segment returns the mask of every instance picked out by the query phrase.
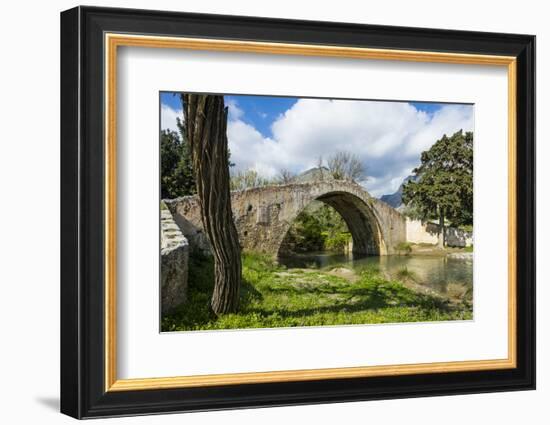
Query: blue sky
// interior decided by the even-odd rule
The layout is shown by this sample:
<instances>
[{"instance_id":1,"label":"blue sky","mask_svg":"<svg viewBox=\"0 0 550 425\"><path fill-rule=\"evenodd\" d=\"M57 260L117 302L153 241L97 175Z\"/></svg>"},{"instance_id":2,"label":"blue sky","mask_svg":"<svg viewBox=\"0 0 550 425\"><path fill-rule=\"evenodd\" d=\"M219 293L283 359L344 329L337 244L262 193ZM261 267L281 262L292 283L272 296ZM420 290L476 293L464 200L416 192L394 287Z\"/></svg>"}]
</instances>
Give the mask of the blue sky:
<instances>
[{"instance_id":1,"label":"blue sky","mask_svg":"<svg viewBox=\"0 0 550 425\"><path fill-rule=\"evenodd\" d=\"M254 169L266 177L274 177L283 169L296 173L305 171L318 163L320 158L325 162L337 151L344 150L355 154L363 163L367 171L368 178L362 183L372 195L379 196L396 191L402 181L418 165L421 152L427 149L444 134L451 134L457 130L472 131L474 109L472 105L426 102L403 102L327 99L242 95L226 95L225 102L229 108L228 139L235 171L239 170ZM180 96L163 91L160 96L161 108L161 127L175 129L175 119L182 116Z\"/></svg>"},{"instance_id":2,"label":"blue sky","mask_svg":"<svg viewBox=\"0 0 550 425\"><path fill-rule=\"evenodd\" d=\"M252 95L244 96L240 95L230 95L224 97L227 104L236 103L244 113L241 118L245 122L253 126L263 135L267 137L271 137L271 125L273 121L296 103L297 98L287 97L256 96ZM168 92L161 92L161 104L168 106L175 110L181 109L181 102L179 94Z\"/></svg>"},{"instance_id":3,"label":"blue sky","mask_svg":"<svg viewBox=\"0 0 550 425\"><path fill-rule=\"evenodd\" d=\"M273 121L289 109L296 103L298 99L294 97L286 97L246 95L229 95L225 97L226 102L236 102L243 113L242 120L253 126L263 135L267 137L272 136L271 129L271 125ZM161 92L161 104L168 106L174 110L181 109L181 101L178 93L168 92ZM441 109L445 104L433 102L410 102L417 110L432 114Z\"/></svg>"}]
</instances>

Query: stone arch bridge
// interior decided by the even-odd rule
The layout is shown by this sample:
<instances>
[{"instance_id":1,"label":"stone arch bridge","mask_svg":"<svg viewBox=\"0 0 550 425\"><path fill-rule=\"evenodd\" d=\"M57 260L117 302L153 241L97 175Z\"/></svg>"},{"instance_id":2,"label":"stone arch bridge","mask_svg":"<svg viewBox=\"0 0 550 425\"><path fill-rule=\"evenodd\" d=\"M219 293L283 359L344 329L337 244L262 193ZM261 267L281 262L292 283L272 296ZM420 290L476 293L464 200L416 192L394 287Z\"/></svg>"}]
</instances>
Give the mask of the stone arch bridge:
<instances>
[{"instance_id":1,"label":"stone arch bridge","mask_svg":"<svg viewBox=\"0 0 550 425\"><path fill-rule=\"evenodd\" d=\"M243 249L260 252L276 256L287 233L299 213L313 201L321 201L333 207L344 219L352 236L354 253L369 255L386 255L394 253L396 245L406 241L406 220L404 216L388 205L372 197L359 185L353 182L336 180L330 180L252 188L231 193L232 210L239 236L240 243ZM176 223L189 241L191 250L209 251L207 240L202 228L198 198L193 195L165 201Z\"/></svg>"}]
</instances>

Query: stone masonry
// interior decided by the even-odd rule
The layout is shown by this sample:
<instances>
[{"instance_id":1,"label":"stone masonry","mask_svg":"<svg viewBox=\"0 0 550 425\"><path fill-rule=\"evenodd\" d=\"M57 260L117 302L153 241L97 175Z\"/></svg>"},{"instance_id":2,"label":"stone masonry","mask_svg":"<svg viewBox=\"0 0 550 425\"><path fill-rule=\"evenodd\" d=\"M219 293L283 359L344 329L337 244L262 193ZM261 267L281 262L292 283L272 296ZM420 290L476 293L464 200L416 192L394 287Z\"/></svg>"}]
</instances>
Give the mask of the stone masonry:
<instances>
[{"instance_id":1,"label":"stone masonry","mask_svg":"<svg viewBox=\"0 0 550 425\"><path fill-rule=\"evenodd\" d=\"M170 212L163 204L161 207L161 310L163 314L168 313L181 304L185 302L187 297L188 277L189 245L187 240L183 235L178 226L174 221Z\"/></svg>"},{"instance_id":2,"label":"stone masonry","mask_svg":"<svg viewBox=\"0 0 550 425\"><path fill-rule=\"evenodd\" d=\"M407 242L420 244L421 243L432 244L434 245L438 243L440 230L438 225L434 223L417 220L412 220L407 218L406 222L407 238ZM472 232L468 232L463 230L452 227L445 227L445 238L448 247L468 247L473 245L473 236Z\"/></svg>"}]
</instances>

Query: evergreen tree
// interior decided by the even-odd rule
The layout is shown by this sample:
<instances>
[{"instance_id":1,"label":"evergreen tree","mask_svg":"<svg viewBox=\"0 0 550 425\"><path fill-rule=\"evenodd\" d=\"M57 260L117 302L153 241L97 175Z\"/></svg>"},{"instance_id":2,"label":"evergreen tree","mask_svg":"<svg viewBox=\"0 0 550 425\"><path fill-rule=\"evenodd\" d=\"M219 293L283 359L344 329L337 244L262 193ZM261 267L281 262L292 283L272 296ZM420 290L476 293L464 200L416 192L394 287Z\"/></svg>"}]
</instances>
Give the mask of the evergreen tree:
<instances>
[{"instance_id":1,"label":"evergreen tree","mask_svg":"<svg viewBox=\"0 0 550 425\"><path fill-rule=\"evenodd\" d=\"M446 134L428 150L421 153L421 165L413 170L417 177L416 181L410 181L403 187L403 201L414 210L424 220L435 219L439 220L440 231L439 244L441 248L445 245L444 232L445 220L450 221L453 226L472 224L473 220L473 133L460 130L448 138Z\"/></svg>"},{"instance_id":2,"label":"evergreen tree","mask_svg":"<svg viewBox=\"0 0 550 425\"><path fill-rule=\"evenodd\" d=\"M164 199L169 199L187 195L192 195L196 193L196 186L193 172L189 146L185 133L185 127L178 118L177 123L178 123L179 133L171 130L162 130L161 135L161 197Z\"/></svg>"}]
</instances>

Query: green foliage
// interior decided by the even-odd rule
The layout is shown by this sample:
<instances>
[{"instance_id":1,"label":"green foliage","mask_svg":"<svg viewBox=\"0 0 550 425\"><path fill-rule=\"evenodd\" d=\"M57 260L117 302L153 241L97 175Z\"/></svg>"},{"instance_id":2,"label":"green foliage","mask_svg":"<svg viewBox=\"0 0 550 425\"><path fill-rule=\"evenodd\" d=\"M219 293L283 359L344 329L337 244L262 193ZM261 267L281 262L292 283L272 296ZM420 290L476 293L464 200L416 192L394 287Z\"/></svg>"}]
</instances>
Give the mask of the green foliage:
<instances>
[{"instance_id":1,"label":"green foliage","mask_svg":"<svg viewBox=\"0 0 550 425\"><path fill-rule=\"evenodd\" d=\"M160 147L161 163L161 197L164 199L169 199L187 195L191 195L196 193L196 188L191 159L189 146L185 137L185 129L178 118L179 133L168 130L162 130L161 135Z\"/></svg>"},{"instance_id":2,"label":"green foliage","mask_svg":"<svg viewBox=\"0 0 550 425\"><path fill-rule=\"evenodd\" d=\"M344 252L348 245L351 240L351 234L346 232L336 233L332 232L330 233L326 232L327 235L324 242L324 246L325 250L337 252Z\"/></svg>"},{"instance_id":3,"label":"green foliage","mask_svg":"<svg viewBox=\"0 0 550 425\"><path fill-rule=\"evenodd\" d=\"M293 224L287 233L283 242L283 250L287 250L293 252L304 252L319 251L323 250L325 240L324 229L317 217L304 211L298 215Z\"/></svg>"},{"instance_id":4,"label":"green foliage","mask_svg":"<svg viewBox=\"0 0 550 425\"><path fill-rule=\"evenodd\" d=\"M473 224L473 133L460 130L450 137L445 135L428 150L421 154L421 165L413 171L420 178L416 181L410 181L403 187L403 200L417 216L425 220L438 219L449 220L453 226Z\"/></svg>"},{"instance_id":5,"label":"green foliage","mask_svg":"<svg viewBox=\"0 0 550 425\"><path fill-rule=\"evenodd\" d=\"M320 202L315 202L299 214L293 223L287 234L283 243L283 251L298 252L307 252L329 250L327 251L343 252L351 240L351 235L345 222L338 212L328 205Z\"/></svg>"},{"instance_id":6,"label":"green foliage","mask_svg":"<svg viewBox=\"0 0 550 425\"><path fill-rule=\"evenodd\" d=\"M395 247L399 254L409 255L412 251L412 244L409 242L399 242Z\"/></svg>"},{"instance_id":7,"label":"green foliage","mask_svg":"<svg viewBox=\"0 0 550 425\"><path fill-rule=\"evenodd\" d=\"M473 232L473 225L471 224L466 224L458 226L459 229L468 232Z\"/></svg>"},{"instance_id":8,"label":"green foliage","mask_svg":"<svg viewBox=\"0 0 550 425\"><path fill-rule=\"evenodd\" d=\"M425 214L411 202L411 203L407 204L403 204L400 212L407 217L414 220L425 220Z\"/></svg>"},{"instance_id":9,"label":"green foliage","mask_svg":"<svg viewBox=\"0 0 550 425\"><path fill-rule=\"evenodd\" d=\"M398 280L386 280L375 267L364 270L356 281L351 281L319 270L285 269L276 265L270 258L257 254L244 254L243 259L243 286L241 290L240 313L213 317L208 311L208 303L213 286L213 263L210 258L192 256L190 260L189 291L189 301L172 314L162 318L162 331L176 331L216 329L257 328L381 323L391 323L472 319L471 306L455 305L439 297L418 293L406 287Z\"/></svg>"},{"instance_id":10,"label":"green foliage","mask_svg":"<svg viewBox=\"0 0 550 425\"><path fill-rule=\"evenodd\" d=\"M209 308L214 286L214 267L213 258L195 253L189 256L188 273L188 289L187 300L185 304L179 308L172 314L163 317L161 324L162 331L182 330L192 324L207 323L215 319L215 317Z\"/></svg>"},{"instance_id":11,"label":"green foliage","mask_svg":"<svg viewBox=\"0 0 550 425\"><path fill-rule=\"evenodd\" d=\"M322 203L319 209L308 213L318 221L323 239L323 244L322 249L325 250L339 252L344 252L352 238L346 223L338 212L329 205Z\"/></svg>"},{"instance_id":12,"label":"green foliage","mask_svg":"<svg viewBox=\"0 0 550 425\"><path fill-rule=\"evenodd\" d=\"M190 148L186 135L186 128L184 120L177 117L177 123L178 131L162 130L160 143L161 147L161 198L166 199L172 199L180 196L193 195L196 193L196 185L193 168ZM230 153L228 150L228 157L229 167L236 165L230 161ZM180 96L183 107L184 100L183 93Z\"/></svg>"}]
</instances>

